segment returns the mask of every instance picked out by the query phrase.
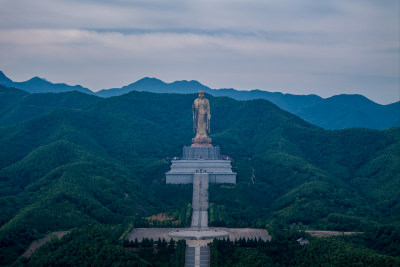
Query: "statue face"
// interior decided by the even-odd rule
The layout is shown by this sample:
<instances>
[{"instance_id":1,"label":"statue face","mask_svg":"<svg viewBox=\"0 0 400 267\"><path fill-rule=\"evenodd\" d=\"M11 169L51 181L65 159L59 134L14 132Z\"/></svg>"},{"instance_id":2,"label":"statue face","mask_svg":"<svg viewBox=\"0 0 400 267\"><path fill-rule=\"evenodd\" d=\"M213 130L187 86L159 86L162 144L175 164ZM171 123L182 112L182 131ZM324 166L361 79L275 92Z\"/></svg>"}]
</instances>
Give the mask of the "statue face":
<instances>
[{"instance_id":1,"label":"statue face","mask_svg":"<svg viewBox=\"0 0 400 267\"><path fill-rule=\"evenodd\" d=\"M205 92L199 92L198 95L200 99L204 99L205 94L203 93Z\"/></svg>"}]
</instances>

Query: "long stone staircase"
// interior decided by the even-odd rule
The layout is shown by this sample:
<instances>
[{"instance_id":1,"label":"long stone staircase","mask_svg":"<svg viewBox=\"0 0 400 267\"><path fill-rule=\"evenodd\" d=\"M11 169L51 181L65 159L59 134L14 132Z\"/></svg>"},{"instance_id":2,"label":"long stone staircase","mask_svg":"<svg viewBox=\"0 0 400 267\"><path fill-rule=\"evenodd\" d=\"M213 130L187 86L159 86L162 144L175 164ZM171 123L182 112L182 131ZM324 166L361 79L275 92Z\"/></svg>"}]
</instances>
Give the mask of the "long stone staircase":
<instances>
[{"instance_id":1,"label":"long stone staircase","mask_svg":"<svg viewBox=\"0 0 400 267\"><path fill-rule=\"evenodd\" d=\"M193 192L192 205L193 209L191 227L199 229L206 228L208 227L208 209L209 205L208 200L208 196L209 174L201 172L193 174ZM187 246L185 254L185 266L190 267L209 267L210 251L208 246Z\"/></svg>"},{"instance_id":2,"label":"long stone staircase","mask_svg":"<svg viewBox=\"0 0 400 267\"><path fill-rule=\"evenodd\" d=\"M208 193L209 177L207 173L195 173L193 179L193 192L192 205L193 209L191 227L194 228L199 228L199 229L208 227L208 205L209 207L208 198Z\"/></svg>"}]
</instances>

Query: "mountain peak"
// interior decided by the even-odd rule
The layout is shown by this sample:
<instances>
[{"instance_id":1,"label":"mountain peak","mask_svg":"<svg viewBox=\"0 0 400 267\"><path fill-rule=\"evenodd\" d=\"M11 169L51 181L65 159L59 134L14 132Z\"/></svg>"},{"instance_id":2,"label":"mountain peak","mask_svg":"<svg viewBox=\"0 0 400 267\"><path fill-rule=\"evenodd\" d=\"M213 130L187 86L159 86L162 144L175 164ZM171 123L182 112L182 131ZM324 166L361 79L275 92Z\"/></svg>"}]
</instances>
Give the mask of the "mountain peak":
<instances>
[{"instance_id":1,"label":"mountain peak","mask_svg":"<svg viewBox=\"0 0 400 267\"><path fill-rule=\"evenodd\" d=\"M341 95L336 95L326 99L328 102L332 102L339 103L343 105L350 105L348 106L354 105L358 105L356 106L363 105L380 105L372 101L366 97L362 95L358 94L339 94Z\"/></svg>"},{"instance_id":2,"label":"mountain peak","mask_svg":"<svg viewBox=\"0 0 400 267\"><path fill-rule=\"evenodd\" d=\"M32 78L25 82L44 82L49 83L49 81L44 78L41 78L37 76L36 76Z\"/></svg>"},{"instance_id":3,"label":"mountain peak","mask_svg":"<svg viewBox=\"0 0 400 267\"><path fill-rule=\"evenodd\" d=\"M205 86L196 80L188 80L190 81L186 80L183 80L179 81L176 82L180 83L185 83L198 85Z\"/></svg>"},{"instance_id":4,"label":"mountain peak","mask_svg":"<svg viewBox=\"0 0 400 267\"><path fill-rule=\"evenodd\" d=\"M209 90L210 88L195 80L189 80L191 81L186 80L182 80L180 81L176 81L172 83L170 83L171 86L186 87L190 88L193 90L198 90L202 89L205 90Z\"/></svg>"},{"instance_id":5,"label":"mountain peak","mask_svg":"<svg viewBox=\"0 0 400 267\"><path fill-rule=\"evenodd\" d=\"M144 77L144 78L137 80L140 81L162 81L160 79L153 77Z\"/></svg>"},{"instance_id":6,"label":"mountain peak","mask_svg":"<svg viewBox=\"0 0 400 267\"><path fill-rule=\"evenodd\" d=\"M0 84L1 84L5 86L12 86L13 82L13 81L6 76L1 70L0 73Z\"/></svg>"},{"instance_id":7,"label":"mountain peak","mask_svg":"<svg viewBox=\"0 0 400 267\"><path fill-rule=\"evenodd\" d=\"M165 85L165 81L164 83L163 81L153 77L145 77L125 87L138 86L160 86Z\"/></svg>"}]
</instances>

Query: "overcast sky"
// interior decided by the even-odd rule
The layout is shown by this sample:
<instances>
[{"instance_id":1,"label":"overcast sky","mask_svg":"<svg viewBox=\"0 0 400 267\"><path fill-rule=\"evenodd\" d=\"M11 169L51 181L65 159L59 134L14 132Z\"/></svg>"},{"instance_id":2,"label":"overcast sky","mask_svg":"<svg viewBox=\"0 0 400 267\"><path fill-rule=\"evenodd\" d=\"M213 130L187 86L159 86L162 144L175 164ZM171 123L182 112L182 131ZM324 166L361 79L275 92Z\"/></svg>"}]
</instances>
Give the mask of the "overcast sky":
<instances>
[{"instance_id":1,"label":"overcast sky","mask_svg":"<svg viewBox=\"0 0 400 267\"><path fill-rule=\"evenodd\" d=\"M145 77L154 77L170 82L177 80L196 80L212 88L233 88L241 90L257 89L296 94L317 94L324 97L340 94L362 94L374 101L383 104L393 103L400 100L399 74L400 70L399 0L272 0L160 0L156 1L150 0L0 0L0 69L14 81L23 81L35 76L43 77L53 82L64 82L72 85L79 84L94 91L123 86Z\"/></svg>"}]
</instances>

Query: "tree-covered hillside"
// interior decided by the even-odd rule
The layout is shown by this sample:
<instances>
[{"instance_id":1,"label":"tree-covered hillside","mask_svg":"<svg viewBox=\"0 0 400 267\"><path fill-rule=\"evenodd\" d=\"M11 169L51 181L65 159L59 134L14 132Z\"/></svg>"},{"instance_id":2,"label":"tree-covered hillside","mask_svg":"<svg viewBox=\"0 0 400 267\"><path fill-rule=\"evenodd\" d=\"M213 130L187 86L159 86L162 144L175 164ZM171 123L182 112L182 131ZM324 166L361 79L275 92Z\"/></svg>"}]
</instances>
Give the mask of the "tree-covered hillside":
<instances>
[{"instance_id":1,"label":"tree-covered hillside","mask_svg":"<svg viewBox=\"0 0 400 267\"><path fill-rule=\"evenodd\" d=\"M143 217L165 212L175 219L174 225L185 225L184 215L191 200L191 186L166 185L164 176L170 165L169 158L181 155L182 146L191 144L192 131L191 104L197 95L161 94L133 92L126 95L93 101L77 109L55 110L23 122L0 128L0 201L2 208L0 216L1 261L10 263L22 254L31 241L40 237L48 231L65 230L97 222L107 224L133 223L137 226L146 225ZM214 185L210 187L210 224L215 225L264 227L271 221L308 226L321 229L362 230L371 225L400 224L399 190L400 184L400 128L394 128L383 131L360 129L329 131L316 127L264 100L238 101L229 98L206 96L210 99L212 117L211 126L213 144L221 147L222 154L229 155L234 159L232 165L237 174L238 184L234 186Z\"/></svg>"},{"instance_id":2,"label":"tree-covered hillside","mask_svg":"<svg viewBox=\"0 0 400 267\"><path fill-rule=\"evenodd\" d=\"M0 127L11 125L30 119L34 118L47 113L58 109L75 110L79 110L99 100L99 97L82 93L75 91L60 93L51 93L29 94L28 92L14 88L5 87L0 85Z\"/></svg>"},{"instance_id":3,"label":"tree-covered hillside","mask_svg":"<svg viewBox=\"0 0 400 267\"><path fill-rule=\"evenodd\" d=\"M264 241L260 239L218 240L215 239L210 245L211 254L210 259L210 266L225 266L229 267L234 266L254 266L258 267L271 266L387 266L400 266L400 257L399 228L389 227L384 227L372 228L362 234L348 235L329 237L312 237L305 232L292 229L283 229L281 225L269 225L268 229L273 238L269 241ZM307 240L307 244L299 244L298 239Z\"/></svg>"}]
</instances>

